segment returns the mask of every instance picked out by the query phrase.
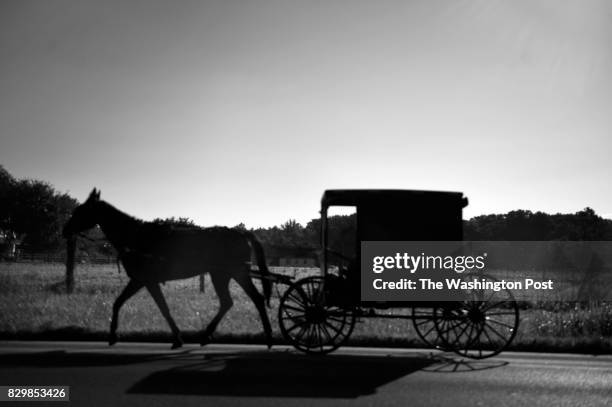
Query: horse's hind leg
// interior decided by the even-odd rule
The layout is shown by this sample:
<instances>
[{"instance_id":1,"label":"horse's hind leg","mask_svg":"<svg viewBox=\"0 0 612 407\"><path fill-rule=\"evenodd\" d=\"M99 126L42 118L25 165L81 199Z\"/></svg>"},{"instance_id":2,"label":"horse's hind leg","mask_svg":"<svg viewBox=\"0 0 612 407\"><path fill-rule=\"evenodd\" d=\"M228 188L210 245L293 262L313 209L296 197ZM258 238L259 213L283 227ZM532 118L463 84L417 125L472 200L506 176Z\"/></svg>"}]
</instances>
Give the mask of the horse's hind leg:
<instances>
[{"instance_id":1,"label":"horse's hind leg","mask_svg":"<svg viewBox=\"0 0 612 407\"><path fill-rule=\"evenodd\" d=\"M172 345L172 349L180 348L183 344L181 337L180 332L175 322L172 317L168 306L158 283L150 283L145 286L149 292L158 306L162 314L166 320L170 327L174 336L174 341Z\"/></svg>"},{"instance_id":2,"label":"horse's hind leg","mask_svg":"<svg viewBox=\"0 0 612 407\"><path fill-rule=\"evenodd\" d=\"M119 312L123 304L143 287L143 284L137 281L130 279L127 285L115 301L113 307L112 319L111 321L109 339L109 345L113 345L117 342L118 338L116 332L118 325L118 318Z\"/></svg>"},{"instance_id":3,"label":"horse's hind leg","mask_svg":"<svg viewBox=\"0 0 612 407\"><path fill-rule=\"evenodd\" d=\"M210 322L203 333L201 339L201 344L202 346L210 342L213 334L217 326L223 317L229 310L233 304L229 289L230 276L221 272L211 272L210 274L212 283L219 300L219 308L217 313L213 319Z\"/></svg>"},{"instance_id":4,"label":"horse's hind leg","mask_svg":"<svg viewBox=\"0 0 612 407\"><path fill-rule=\"evenodd\" d=\"M264 330L266 337L268 348L272 348L272 331L266 310L264 298L258 291L254 285L249 274L249 270L247 267L246 272L242 272L234 276L235 279L254 303L258 311L263 324Z\"/></svg>"}]
</instances>

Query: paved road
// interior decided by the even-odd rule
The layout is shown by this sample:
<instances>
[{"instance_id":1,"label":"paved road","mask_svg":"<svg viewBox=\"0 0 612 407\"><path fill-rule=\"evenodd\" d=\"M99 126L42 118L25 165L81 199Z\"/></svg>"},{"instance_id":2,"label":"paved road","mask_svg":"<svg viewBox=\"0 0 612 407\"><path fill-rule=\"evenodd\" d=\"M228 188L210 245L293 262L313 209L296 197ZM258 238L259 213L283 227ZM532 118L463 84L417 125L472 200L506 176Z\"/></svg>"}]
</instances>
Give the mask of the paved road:
<instances>
[{"instance_id":1,"label":"paved road","mask_svg":"<svg viewBox=\"0 0 612 407\"><path fill-rule=\"evenodd\" d=\"M64 342L0 342L0 385L71 385L71 405L80 406L251 406L341 406L345 405L458 406L612 406L612 356L591 356L560 354L506 353L497 358L483 361L470 361L427 350L414 350L346 348L325 357L307 357L283 346L270 351L261 346L213 345L202 348L190 345L179 351L169 351L167 344L119 344L111 349L102 343Z\"/></svg>"}]
</instances>

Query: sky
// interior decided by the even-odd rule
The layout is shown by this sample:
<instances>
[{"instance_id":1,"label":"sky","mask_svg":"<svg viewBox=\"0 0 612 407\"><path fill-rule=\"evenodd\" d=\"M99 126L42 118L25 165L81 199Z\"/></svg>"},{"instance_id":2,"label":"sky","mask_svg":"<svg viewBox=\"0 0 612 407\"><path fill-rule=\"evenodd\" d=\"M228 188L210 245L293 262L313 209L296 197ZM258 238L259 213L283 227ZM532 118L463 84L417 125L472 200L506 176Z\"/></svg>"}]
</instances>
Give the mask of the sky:
<instances>
[{"instance_id":1,"label":"sky","mask_svg":"<svg viewBox=\"0 0 612 407\"><path fill-rule=\"evenodd\" d=\"M603 0L567 1L562 0L316 1L173 1L7 0L0 2L0 163L17 178L39 178L83 201L94 186L108 203L143 219L184 215L203 225L235 225L242 221L249 227L278 225L292 218L304 223L317 216L323 190L335 188L387 188L461 191L471 200L463 217L521 209L553 213L578 211L588 206L606 217L612 217L612 3Z\"/></svg>"}]
</instances>

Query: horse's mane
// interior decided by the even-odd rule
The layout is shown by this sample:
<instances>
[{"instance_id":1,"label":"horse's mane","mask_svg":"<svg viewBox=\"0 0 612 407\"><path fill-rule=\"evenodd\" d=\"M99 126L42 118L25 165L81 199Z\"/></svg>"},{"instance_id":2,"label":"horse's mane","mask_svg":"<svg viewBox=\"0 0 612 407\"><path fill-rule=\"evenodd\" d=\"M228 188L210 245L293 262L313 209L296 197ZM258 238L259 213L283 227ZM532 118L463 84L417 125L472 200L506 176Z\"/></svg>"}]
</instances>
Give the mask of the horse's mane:
<instances>
[{"instance_id":1,"label":"horse's mane","mask_svg":"<svg viewBox=\"0 0 612 407\"><path fill-rule=\"evenodd\" d=\"M224 226L217 226L203 227L196 225L176 225L157 220L151 221L146 221L126 213L116 208L116 207L105 201L100 200L99 203L105 212L112 213L115 218L119 218L117 222L126 227L130 222L139 229L154 233L191 232L197 231L204 232L224 232L236 229Z\"/></svg>"},{"instance_id":2,"label":"horse's mane","mask_svg":"<svg viewBox=\"0 0 612 407\"><path fill-rule=\"evenodd\" d=\"M112 212L114 216L118 216L120 218L124 221L129 221L134 222L140 225L147 223L151 223L152 222L147 222L141 219L128 214L118 209L114 206L107 202L102 200L98 201L98 203L104 210L108 212L108 211Z\"/></svg>"}]
</instances>

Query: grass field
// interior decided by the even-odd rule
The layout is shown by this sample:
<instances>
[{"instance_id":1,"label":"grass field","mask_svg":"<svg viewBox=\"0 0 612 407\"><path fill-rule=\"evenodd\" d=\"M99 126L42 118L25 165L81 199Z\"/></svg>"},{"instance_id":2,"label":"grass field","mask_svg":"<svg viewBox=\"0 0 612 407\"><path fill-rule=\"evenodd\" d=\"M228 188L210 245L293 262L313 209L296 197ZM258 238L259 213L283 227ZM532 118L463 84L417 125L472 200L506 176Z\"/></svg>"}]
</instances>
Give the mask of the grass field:
<instances>
[{"instance_id":1,"label":"grass field","mask_svg":"<svg viewBox=\"0 0 612 407\"><path fill-rule=\"evenodd\" d=\"M79 265L75 271L76 288L74 294L66 295L64 284L64 266L60 264L28 263L0 263L0 339L106 339L113 301L127 282L127 276L113 265ZM521 311L521 323L518 334L512 344L513 349L605 353L612 353L612 308L610 304L579 308L562 304L555 309L541 310L528 309ZM207 278L205 294L200 292L198 278L166 283L163 288L172 313L187 341L197 341L197 334L213 316L217 309L217 298ZM119 333L124 340L170 340L169 328L148 293L144 289L124 305L120 316ZM263 342L262 325L254 307L238 286L232 283L231 289L235 304L219 326L215 340L221 342ZM357 326L348 344L407 347L422 346L409 321L396 320L367 319ZM277 341L281 343L282 337L278 329L277 312L278 300L275 296L268 311Z\"/></svg>"}]
</instances>

